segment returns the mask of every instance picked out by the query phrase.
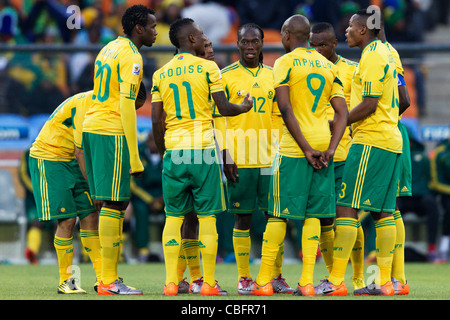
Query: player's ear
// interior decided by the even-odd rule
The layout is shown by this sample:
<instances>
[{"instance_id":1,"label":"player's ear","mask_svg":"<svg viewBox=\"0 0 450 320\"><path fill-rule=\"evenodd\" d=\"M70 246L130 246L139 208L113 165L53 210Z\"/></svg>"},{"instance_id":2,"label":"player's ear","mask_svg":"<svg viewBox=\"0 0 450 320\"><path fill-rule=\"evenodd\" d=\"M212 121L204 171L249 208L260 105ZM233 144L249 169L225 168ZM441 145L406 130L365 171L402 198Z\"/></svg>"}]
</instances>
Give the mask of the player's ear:
<instances>
[{"instance_id":1,"label":"player's ear","mask_svg":"<svg viewBox=\"0 0 450 320\"><path fill-rule=\"evenodd\" d=\"M196 42L195 37L193 33L189 33L188 38L191 43L195 43Z\"/></svg>"},{"instance_id":2,"label":"player's ear","mask_svg":"<svg viewBox=\"0 0 450 320\"><path fill-rule=\"evenodd\" d=\"M138 24L135 25L135 30L137 34L142 34L144 30L144 27L142 25Z\"/></svg>"}]
</instances>

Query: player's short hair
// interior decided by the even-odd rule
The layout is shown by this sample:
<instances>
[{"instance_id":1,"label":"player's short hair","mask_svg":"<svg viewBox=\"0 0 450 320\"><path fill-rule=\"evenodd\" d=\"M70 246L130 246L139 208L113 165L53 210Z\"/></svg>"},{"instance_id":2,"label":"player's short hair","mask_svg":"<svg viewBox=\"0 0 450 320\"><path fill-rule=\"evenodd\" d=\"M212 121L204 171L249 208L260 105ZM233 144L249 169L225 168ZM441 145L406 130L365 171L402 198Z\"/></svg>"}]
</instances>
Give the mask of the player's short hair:
<instances>
[{"instance_id":1,"label":"player's short hair","mask_svg":"<svg viewBox=\"0 0 450 320\"><path fill-rule=\"evenodd\" d=\"M195 22L193 19L189 18L182 18L177 20L170 25L169 33L169 37L171 42L176 48L180 47L179 39L179 35L180 31L181 30L186 26L194 24Z\"/></svg>"},{"instance_id":2,"label":"player's short hair","mask_svg":"<svg viewBox=\"0 0 450 320\"><path fill-rule=\"evenodd\" d=\"M330 32L331 34L335 36L335 32L334 28L330 23L326 22L320 22L312 25L311 29L311 33L316 34L324 32Z\"/></svg>"},{"instance_id":3,"label":"player's short hair","mask_svg":"<svg viewBox=\"0 0 450 320\"><path fill-rule=\"evenodd\" d=\"M135 5L128 8L123 15L121 20L124 34L131 36L133 30L136 25L146 26L148 22L148 14L154 15L155 11L145 6L141 5Z\"/></svg>"},{"instance_id":4,"label":"player's short hair","mask_svg":"<svg viewBox=\"0 0 450 320\"><path fill-rule=\"evenodd\" d=\"M370 17L375 13L371 12L370 12L366 9L361 9L357 11L356 14L357 15L365 18L366 22L369 17ZM381 29L382 28L376 28L375 26L369 27L367 26L370 31L376 36L378 35Z\"/></svg>"}]
</instances>

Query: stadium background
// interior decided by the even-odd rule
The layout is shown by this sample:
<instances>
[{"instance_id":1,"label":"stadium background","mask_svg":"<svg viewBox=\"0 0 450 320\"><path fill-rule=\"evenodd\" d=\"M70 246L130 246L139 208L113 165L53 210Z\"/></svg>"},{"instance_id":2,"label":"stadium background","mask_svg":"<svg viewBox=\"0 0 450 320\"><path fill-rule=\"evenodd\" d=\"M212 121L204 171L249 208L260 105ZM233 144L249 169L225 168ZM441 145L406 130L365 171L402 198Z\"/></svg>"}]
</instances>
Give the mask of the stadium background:
<instances>
[{"instance_id":1,"label":"stadium background","mask_svg":"<svg viewBox=\"0 0 450 320\"><path fill-rule=\"evenodd\" d=\"M28 263L23 254L26 247L26 232L30 224L26 217L27 198L26 185L20 181L21 155L28 149L51 112L66 98L78 92L91 90L93 81L93 61L101 47L122 33L120 18L126 7L135 4L144 4L155 10L158 18L157 43L151 48L143 48L144 66L144 81L148 91L151 86L151 74L172 57L174 50L168 38L169 24L176 19L187 16L195 19L212 41L219 66L223 67L238 59L236 44L236 30L242 23L253 22L259 24L265 31L264 63L272 66L276 58L283 54L279 31L286 18L297 12L306 15L312 23L326 21L334 25L339 40L338 53L357 62L360 49L349 49L345 43L344 31L352 13L371 4L379 5L385 14L387 38L399 52L406 71L405 77L411 99L411 105L402 120L410 130L413 138L423 144L427 153L432 154L435 147L450 135L450 89L450 47L449 0L362 0L358 1L292 0L237 0L229 1L161 0L72 0L59 1L47 0L0 0L0 263ZM407 225L407 243L420 260L426 253L426 217L411 214L405 221ZM161 257L160 232L164 218L161 214L152 216L149 227L151 231L150 251ZM151 127L150 91L146 105L138 111L138 128L140 140L144 142ZM50 227L43 241L38 257L41 263L56 263L52 240L53 234ZM70 14L66 10L69 5L77 5L81 10L81 28L68 29L66 23ZM298 259L299 249L295 226L291 226L286 259ZM136 249L132 243L133 217L131 209L128 216L131 222L130 239L126 243L125 259L129 262L136 262ZM227 234L219 245L221 258L227 259L227 239ZM258 259L258 234L256 234L252 258ZM441 220L444 213L439 207ZM83 258L76 255L75 260Z\"/></svg>"}]
</instances>

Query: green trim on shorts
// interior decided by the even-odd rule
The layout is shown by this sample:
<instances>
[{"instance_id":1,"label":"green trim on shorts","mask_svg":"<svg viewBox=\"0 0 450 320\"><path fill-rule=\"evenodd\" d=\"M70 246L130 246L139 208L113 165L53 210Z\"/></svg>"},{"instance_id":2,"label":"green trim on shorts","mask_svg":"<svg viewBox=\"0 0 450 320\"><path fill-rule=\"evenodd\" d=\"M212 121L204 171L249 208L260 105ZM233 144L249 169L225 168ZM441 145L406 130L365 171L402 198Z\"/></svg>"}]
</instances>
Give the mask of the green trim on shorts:
<instances>
[{"instance_id":1,"label":"green trim on shorts","mask_svg":"<svg viewBox=\"0 0 450 320\"><path fill-rule=\"evenodd\" d=\"M55 161L46 160L29 157L30 174L39 222L40 221L46 221L73 218L78 217L81 219L96 211L89 193L89 189L87 183L82 174L77 161L73 160L69 162Z\"/></svg>"},{"instance_id":2,"label":"green trim on shorts","mask_svg":"<svg viewBox=\"0 0 450 320\"><path fill-rule=\"evenodd\" d=\"M341 189L338 195L337 205L377 212L385 212L392 213L395 211L396 199L396 194L398 183L398 179L400 160L400 154L391 152L386 150L366 145L358 144L353 144L350 149L347 159L342 180Z\"/></svg>"},{"instance_id":3,"label":"green trim on shorts","mask_svg":"<svg viewBox=\"0 0 450 320\"><path fill-rule=\"evenodd\" d=\"M290 219L303 220L309 218L334 218L336 213L334 183L334 164L331 160L328 166L316 171L309 163L306 158L296 158L285 156L278 154L274 159L273 174L269 191L269 208L268 213L275 217Z\"/></svg>"},{"instance_id":4,"label":"green trim on shorts","mask_svg":"<svg viewBox=\"0 0 450 320\"><path fill-rule=\"evenodd\" d=\"M83 146L85 158L86 170L90 191L92 198L99 200L118 201L129 201L130 197L130 190L131 176L129 172L131 168L130 165L130 158L127 141L124 135L104 135L87 132L83 132Z\"/></svg>"},{"instance_id":5,"label":"green trim on shorts","mask_svg":"<svg viewBox=\"0 0 450 320\"><path fill-rule=\"evenodd\" d=\"M201 149L167 150L163 158L162 186L165 205L165 211L167 216L180 217L191 211L195 211L199 215L207 216L226 211L226 203L221 171L215 148Z\"/></svg>"}]
</instances>

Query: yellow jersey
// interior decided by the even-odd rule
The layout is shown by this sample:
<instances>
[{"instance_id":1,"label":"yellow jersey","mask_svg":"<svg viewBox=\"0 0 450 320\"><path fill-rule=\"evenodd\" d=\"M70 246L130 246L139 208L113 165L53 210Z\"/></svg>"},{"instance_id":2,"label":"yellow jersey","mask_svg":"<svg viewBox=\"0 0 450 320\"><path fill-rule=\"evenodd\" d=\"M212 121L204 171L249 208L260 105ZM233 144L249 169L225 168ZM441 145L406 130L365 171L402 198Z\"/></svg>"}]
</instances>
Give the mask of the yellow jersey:
<instances>
[{"instance_id":1,"label":"yellow jersey","mask_svg":"<svg viewBox=\"0 0 450 320\"><path fill-rule=\"evenodd\" d=\"M275 88L282 86L289 86L290 100L294 114L298 122L303 134L311 147L317 150L324 151L328 148L331 137L327 115L327 106L330 100L335 97L344 97L342 84L338 77L338 70L336 66L312 48L299 47L294 50L284 55L276 60L274 66L274 74ZM291 135L284 122L280 146L280 154L292 157L304 157L304 153Z\"/></svg>"},{"instance_id":2,"label":"yellow jersey","mask_svg":"<svg viewBox=\"0 0 450 320\"><path fill-rule=\"evenodd\" d=\"M398 52L388 41L384 42L392 56L393 57L397 72L397 76L398 75L404 76L404 70Z\"/></svg>"},{"instance_id":3,"label":"yellow jersey","mask_svg":"<svg viewBox=\"0 0 450 320\"><path fill-rule=\"evenodd\" d=\"M248 93L253 97L253 109L246 113L230 117L225 117L225 121L224 132L220 132L226 137L226 144L222 147L229 150L234 161L239 168L270 167L275 154L278 141L275 141L277 137L277 122L272 120L276 117L281 118L275 95L273 71L271 67L261 64L256 68L247 68L242 65L240 60L222 69L222 77L224 89L228 100L232 103L240 104L244 96Z\"/></svg>"},{"instance_id":4,"label":"yellow jersey","mask_svg":"<svg viewBox=\"0 0 450 320\"><path fill-rule=\"evenodd\" d=\"M338 76L343 86L343 90L345 98L346 103L349 110L350 110L351 85L353 74L358 64L339 55L338 54L338 59L335 63L338 69ZM350 128L347 126L345 130L341 140L336 149L334 157L334 162L345 161L347 157L351 144ZM331 105L332 104L328 104L327 112L328 120L333 121L335 112Z\"/></svg>"},{"instance_id":5,"label":"yellow jersey","mask_svg":"<svg viewBox=\"0 0 450 320\"><path fill-rule=\"evenodd\" d=\"M404 77L404 71L400 57L398 51L387 41L383 43L386 45L392 56L393 57L397 72L397 76L401 76ZM400 80L397 81L397 86L401 86L402 84ZM403 115L399 115L399 119L401 119Z\"/></svg>"},{"instance_id":6,"label":"yellow jersey","mask_svg":"<svg viewBox=\"0 0 450 320\"><path fill-rule=\"evenodd\" d=\"M77 94L67 99L56 108L42 128L30 150L30 156L35 158L54 161L72 161L75 157L75 145L81 149L83 124L86 112L92 102L93 91L86 92Z\"/></svg>"},{"instance_id":7,"label":"yellow jersey","mask_svg":"<svg viewBox=\"0 0 450 320\"><path fill-rule=\"evenodd\" d=\"M166 120L165 144L166 150L183 149L198 149L211 148L215 146L213 124L213 107L209 98L212 93L223 91L222 79L220 70L216 63L193 55L189 53L183 52L177 54L166 64L153 74L152 102L163 102L163 108L167 115Z\"/></svg>"},{"instance_id":8,"label":"yellow jersey","mask_svg":"<svg viewBox=\"0 0 450 320\"><path fill-rule=\"evenodd\" d=\"M119 36L116 40L109 42L98 54L95 62L93 103L86 114L84 126L84 131L100 134L109 135L124 135L124 132L121 118L120 101L120 96L133 100L137 99L136 98L143 75L143 62L142 57L134 43L128 38Z\"/></svg>"},{"instance_id":9,"label":"yellow jersey","mask_svg":"<svg viewBox=\"0 0 450 320\"><path fill-rule=\"evenodd\" d=\"M374 40L365 47L362 52L360 61L355 71L352 82L351 93L351 110L362 102L364 96L379 98L376 111L364 119L356 122L352 124L353 137L353 143L368 145L372 146L396 153L402 153L402 138L398 128L399 106L397 79L397 72L394 60L387 47L379 40Z\"/></svg>"}]
</instances>

